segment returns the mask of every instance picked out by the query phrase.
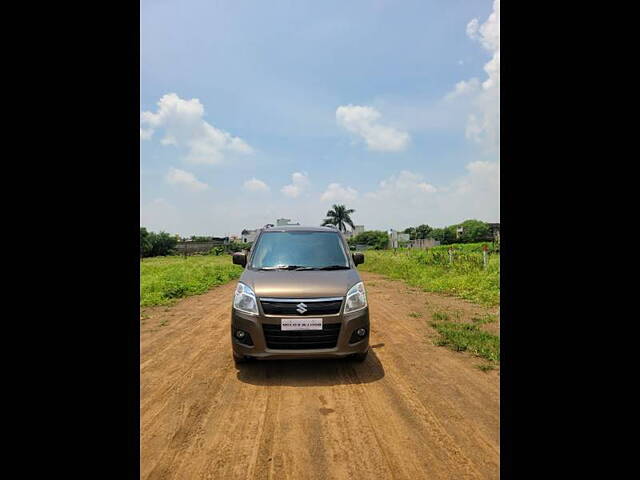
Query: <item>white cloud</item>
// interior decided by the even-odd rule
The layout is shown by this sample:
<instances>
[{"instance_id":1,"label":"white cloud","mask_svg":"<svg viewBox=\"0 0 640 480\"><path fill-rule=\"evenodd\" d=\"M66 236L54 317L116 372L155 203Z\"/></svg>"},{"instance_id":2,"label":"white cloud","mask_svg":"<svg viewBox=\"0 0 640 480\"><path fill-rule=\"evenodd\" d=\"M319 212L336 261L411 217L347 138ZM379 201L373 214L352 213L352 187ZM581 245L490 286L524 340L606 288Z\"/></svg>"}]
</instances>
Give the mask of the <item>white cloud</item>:
<instances>
[{"instance_id":1,"label":"white cloud","mask_svg":"<svg viewBox=\"0 0 640 480\"><path fill-rule=\"evenodd\" d=\"M452 181L442 184L437 184L417 171L400 171L386 178L366 194L360 189L355 199L341 202L356 210L352 217L355 223L365 225L366 229L384 230L390 228L400 229L425 223L435 227L453 224L471 218L492 222L500 220L500 192L499 163L492 161L476 161L468 164L465 171ZM260 208L256 208L254 195L222 196L217 201L182 206L179 210L161 199L141 203L141 224L153 231L163 230L185 236L195 235L226 235L230 233L239 234L243 228L257 228L283 217L292 219L304 225L318 225L326 212L326 203L319 200L320 192L316 195L301 195L293 201L284 195L265 196ZM228 211L235 211L233 216L228 215Z\"/></svg>"},{"instance_id":2,"label":"white cloud","mask_svg":"<svg viewBox=\"0 0 640 480\"><path fill-rule=\"evenodd\" d=\"M183 170L171 167L165 178L169 184L183 187L192 192L199 192L207 189L208 185L202 182L198 181L194 174Z\"/></svg>"},{"instance_id":3,"label":"white cloud","mask_svg":"<svg viewBox=\"0 0 640 480\"><path fill-rule=\"evenodd\" d=\"M477 18L473 18L467 25L466 30L467 35L472 39L475 40L479 37L478 36L479 23Z\"/></svg>"},{"instance_id":4,"label":"white cloud","mask_svg":"<svg viewBox=\"0 0 640 480\"><path fill-rule=\"evenodd\" d=\"M221 162L227 153L249 154L254 150L245 141L213 126L204 120L204 107L198 99L184 100L174 93L170 93L163 96L157 103L158 107L157 112L146 111L141 113L141 124L146 126L146 128L141 127L141 139L149 139L156 129L164 128L164 137L160 140L162 145L179 147L186 150L185 161L196 164L216 164Z\"/></svg>"},{"instance_id":5,"label":"white cloud","mask_svg":"<svg viewBox=\"0 0 640 480\"><path fill-rule=\"evenodd\" d=\"M422 191L428 193L433 193L437 192L437 188L432 185L425 182L421 182L417 184L417 188Z\"/></svg>"},{"instance_id":6,"label":"white cloud","mask_svg":"<svg viewBox=\"0 0 640 480\"><path fill-rule=\"evenodd\" d=\"M362 137L370 150L383 151L402 151L407 147L410 139L409 134L389 126L382 125L377 122L382 116L376 109L367 106L347 105L345 106L339 106L336 111L336 119L338 124L350 132Z\"/></svg>"},{"instance_id":7,"label":"white cloud","mask_svg":"<svg viewBox=\"0 0 640 480\"><path fill-rule=\"evenodd\" d=\"M456 84L454 90L448 93L445 97L446 100L451 100L457 97L470 94L476 92L480 86L480 82L477 78L473 78L468 81L461 81Z\"/></svg>"},{"instance_id":8,"label":"white cloud","mask_svg":"<svg viewBox=\"0 0 640 480\"><path fill-rule=\"evenodd\" d=\"M350 187L343 187L338 183L332 183L328 185L327 189L321 196L320 201L350 201L355 200L358 196L358 191Z\"/></svg>"},{"instance_id":9,"label":"white cloud","mask_svg":"<svg viewBox=\"0 0 640 480\"><path fill-rule=\"evenodd\" d=\"M253 192L268 192L270 189L266 183L254 177L251 179L244 182L243 187L246 191Z\"/></svg>"},{"instance_id":10,"label":"white cloud","mask_svg":"<svg viewBox=\"0 0 640 480\"><path fill-rule=\"evenodd\" d=\"M153 129L148 129L140 128L140 139L143 140L148 140L152 137L153 133Z\"/></svg>"},{"instance_id":11,"label":"white cloud","mask_svg":"<svg viewBox=\"0 0 640 480\"><path fill-rule=\"evenodd\" d=\"M306 173L296 172L292 174L292 183L283 187L280 192L289 197L294 198L298 197L309 185L308 175Z\"/></svg>"},{"instance_id":12,"label":"white cloud","mask_svg":"<svg viewBox=\"0 0 640 480\"><path fill-rule=\"evenodd\" d=\"M482 83L482 89L475 98L473 103L476 111L469 114L466 129L466 138L484 145L489 150L499 151L499 134L500 122L499 115L500 93L500 0L494 0L493 11L482 25L476 18L470 21L466 30L468 35L472 40L477 41L488 51L492 54L491 58L483 67L487 77Z\"/></svg>"},{"instance_id":13,"label":"white cloud","mask_svg":"<svg viewBox=\"0 0 640 480\"><path fill-rule=\"evenodd\" d=\"M500 171L498 162L478 161L467 164L466 169L470 173L454 182L452 191L458 195L466 195L481 190L495 193L496 199L499 197L500 179Z\"/></svg>"},{"instance_id":14,"label":"white cloud","mask_svg":"<svg viewBox=\"0 0 640 480\"><path fill-rule=\"evenodd\" d=\"M393 228L400 229L425 223L434 226L450 225L471 218L487 221L499 221L499 162L476 161L467 165L465 173L448 184L435 186L418 173L404 170L381 181L377 189L366 193L360 198L350 202L348 206L355 209L354 220L370 229L384 229Z\"/></svg>"},{"instance_id":15,"label":"white cloud","mask_svg":"<svg viewBox=\"0 0 640 480\"><path fill-rule=\"evenodd\" d=\"M439 190L432 185L424 181L422 175L417 174L403 169L398 175L391 175L388 179L382 180L379 184L379 190L367 193L366 196L370 198L388 198L401 196L407 198L417 195L434 193Z\"/></svg>"}]
</instances>

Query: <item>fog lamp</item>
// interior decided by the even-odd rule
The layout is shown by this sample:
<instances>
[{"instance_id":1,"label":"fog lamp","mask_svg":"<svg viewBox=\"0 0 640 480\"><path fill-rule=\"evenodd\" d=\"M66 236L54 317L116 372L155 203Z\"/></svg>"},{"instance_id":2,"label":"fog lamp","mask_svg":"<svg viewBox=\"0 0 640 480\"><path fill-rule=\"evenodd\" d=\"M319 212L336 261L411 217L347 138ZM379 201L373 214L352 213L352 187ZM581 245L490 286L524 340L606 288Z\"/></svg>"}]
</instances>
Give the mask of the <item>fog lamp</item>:
<instances>
[{"instance_id":1,"label":"fog lamp","mask_svg":"<svg viewBox=\"0 0 640 480\"><path fill-rule=\"evenodd\" d=\"M359 328L356 332L357 335L361 337L364 337L366 334L366 329L362 328Z\"/></svg>"},{"instance_id":2,"label":"fog lamp","mask_svg":"<svg viewBox=\"0 0 640 480\"><path fill-rule=\"evenodd\" d=\"M235 334L238 339L241 339L245 337L246 334L247 333L241 330L237 330Z\"/></svg>"}]
</instances>

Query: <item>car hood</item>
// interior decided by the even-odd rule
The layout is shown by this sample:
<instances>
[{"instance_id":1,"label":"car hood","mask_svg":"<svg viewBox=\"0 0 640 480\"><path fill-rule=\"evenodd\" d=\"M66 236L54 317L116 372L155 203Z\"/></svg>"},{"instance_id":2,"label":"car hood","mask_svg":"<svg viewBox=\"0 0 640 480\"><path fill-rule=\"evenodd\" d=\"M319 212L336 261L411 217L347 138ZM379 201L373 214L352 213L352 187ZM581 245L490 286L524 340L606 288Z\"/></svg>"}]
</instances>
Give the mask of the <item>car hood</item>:
<instances>
[{"instance_id":1,"label":"car hood","mask_svg":"<svg viewBox=\"0 0 640 480\"><path fill-rule=\"evenodd\" d=\"M292 298L312 298L344 296L350 287L361 281L360 275L356 269L325 271L288 271L284 270L274 271L257 271L246 269L239 280L251 287L257 297Z\"/></svg>"}]
</instances>

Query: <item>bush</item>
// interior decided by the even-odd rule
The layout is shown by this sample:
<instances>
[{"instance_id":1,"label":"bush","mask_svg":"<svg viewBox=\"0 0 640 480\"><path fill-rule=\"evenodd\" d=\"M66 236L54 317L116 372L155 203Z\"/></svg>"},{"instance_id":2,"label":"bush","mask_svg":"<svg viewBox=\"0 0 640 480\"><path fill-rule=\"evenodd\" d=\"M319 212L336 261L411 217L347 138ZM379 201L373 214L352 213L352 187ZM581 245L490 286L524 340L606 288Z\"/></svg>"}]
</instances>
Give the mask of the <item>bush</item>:
<instances>
[{"instance_id":1,"label":"bush","mask_svg":"<svg viewBox=\"0 0 640 480\"><path fill-rule=\"evenodd\" d=\"M146 257L165 256L173 254L176 245L178 241L176 237L162 231L159 233L151 232L147 232L146 228L142 227L140 229L140 253L141 257Z\"/></svg>"},{"instance_id":2,"label":"bush","mask_svg":"<svg viewBox=\"0 0 640 480\"><path fill-rule=\"evenodd\" d=\"M240 276L243 270L240 266L233 265L230 257L226 255L215 256L207 255L200 256L190 256L186 258L175 256L158 257L146 260L140 264L140 305L144 307L156 305L168 305L174 303L177 299L193 295L204 293L212 287L223 284Z\"/></svg>"},{"instance_id":3,"label":"bush","mask_svg":"<svg viewBox=\"0 0 640 480\"><path fill-rule=\"evenodd\" d=\"M151 254L153 246L149 238L149 232L144 227L140 227L140 257L149 257Z\"/></svg>"},{"instance_id":4,"label":"bush","mask_svg":"<svg viewBox=\"0 0 640 480\"><path fill-rule=\"evenodd\" d=\"M452 265L449 261L448 246L432 248L428 250L400 249L396 252L388 251L367 251L366 261L359 269L383 274L393 278L401 279L412 285L420 287L428 291L447 293L485 305L498 305L500 296L500 256L496 254L489 255L488 269L483 269L482 243L474 245L464 245L464 248L454 248Z\"/></svg>"},{"instance_id":5,"label":"bush","mask_svg":"<svg viewBox=\"0 0 640 480\"><path fill-rule=\"evenodd\" d=\"M246 250L248 250L252 247L250 243L237 242L233 242L226 245L226 251L230 253L234 253Z\"/></svg>"},{"instance_id":6,"label":"bush","mask_svg":"<svg viewBox=\"0 0 640 480\"><path fill-rule=\"evenodd\" d=\"M358 244L363 244L367 245L373 249L378 250L384 249L388 247L389 242L387 233L383 231L377 231L373 230L363 232L349 239L348 243L352 246Z\"/></svg>"},{"instance_id":7,"label":"bush","mask_svg":"<svg viewBox=\"0 0 640 480\"><path fill-rule=\"evenodd\" d=\"M490 237L490 228L488 224L481 221L470 219L458 224L449 226L442 228L438 228L431 230L430 235L434 239L439 241L444 245L459 243L468 243L479 242ZM463 231L459 238L457 236L457 227L462 227Z\"/></svg>"}]
</instances>

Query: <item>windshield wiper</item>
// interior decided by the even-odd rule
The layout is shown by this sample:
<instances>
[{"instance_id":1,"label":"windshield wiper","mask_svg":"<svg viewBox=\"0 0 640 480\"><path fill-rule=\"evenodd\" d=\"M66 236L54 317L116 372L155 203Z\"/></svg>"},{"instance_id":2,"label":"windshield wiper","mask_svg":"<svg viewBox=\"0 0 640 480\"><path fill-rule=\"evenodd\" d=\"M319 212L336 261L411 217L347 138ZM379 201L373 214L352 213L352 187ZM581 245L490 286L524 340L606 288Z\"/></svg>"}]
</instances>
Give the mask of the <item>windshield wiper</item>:
<instances>
[{"instance_id":1,"label":"windshield wiper","mask_svg":"<svg viewBox=\"0 0 640 480\"><path fill-rule=\"evenodd\" d=\"M278 266L267 267L263 267L258 270L302 270L313 269L313 267L304 266L296 265L276 265Z\"/></svg>"},{"instance_id":2,"label":"windshield wiper","mask_svg":"<svg viewBox=\"0 0 640 480\"><path fill-rule=\"evenodd\" d=\"M297 265L277 265L279 266L263 267L258 270L293 270L297 271L316 270L331 270L350 269L350 267L342 265L333 265L322 267L303 266Z\"/></svg>"}]
</instances>

